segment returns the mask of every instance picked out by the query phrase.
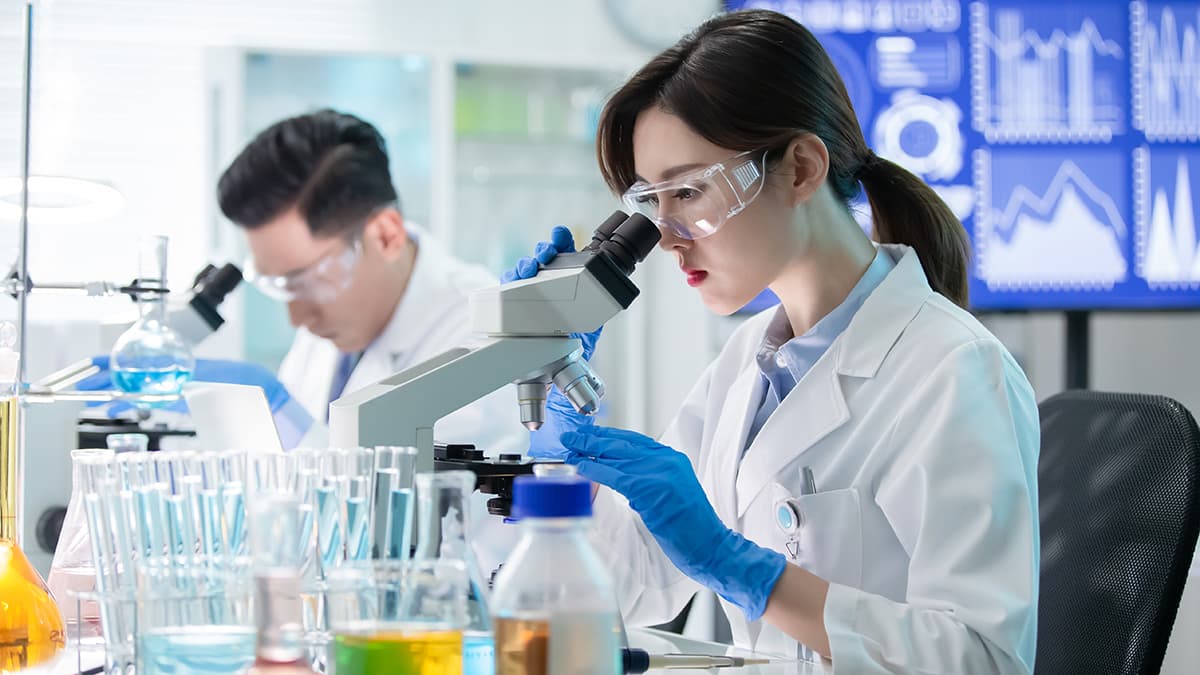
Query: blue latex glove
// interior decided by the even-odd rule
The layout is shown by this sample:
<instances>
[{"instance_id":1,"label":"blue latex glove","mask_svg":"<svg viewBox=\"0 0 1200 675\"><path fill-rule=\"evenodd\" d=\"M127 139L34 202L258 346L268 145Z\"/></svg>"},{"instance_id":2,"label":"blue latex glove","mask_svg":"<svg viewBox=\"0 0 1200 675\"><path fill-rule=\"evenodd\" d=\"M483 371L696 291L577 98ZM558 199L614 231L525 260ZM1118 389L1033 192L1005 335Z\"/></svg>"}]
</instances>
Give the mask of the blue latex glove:
<instances>
[{"instance_id":1,"label":"blue latex glove","mask_svg":"<svg viewBox=\"0 0 1200 675\"><path fill-rule=\"evenodd\" d=\"M259 386L263 391L273 416L283 447L289 449L295 446L312 425L314 420L297 400L292 398L286 388L271 371L258 364L226 360L197 359L192 381L211 382ZM76 389L86 391L114 389L108 356L97 356L92 359L92 364L100 368L99 372L76 383ZM115 417L131 409L132 405L125 402L116 402L108 405L105 411L108 416ZM181 399L165 407L166 410L187 413L186 401Z\"/></svg>"},{"instance_id":2,"label":"blue latex glove","mask_svg":"<svg viewBox=\"0 0 1200 675\"><path fill-rule=\"evenodd\" d=\"M528 454L534 457L562 459L565 451L559 441L561 434L593 423L593 417L580 414L555 386L547 397L545 422L541 428L531 434ZM536 276L540 264L547 264L559 254L575 252L575 246L569 229L562 226L552 228L550 241L539 242L536 246L534 256L521 258L513 269L505 272L501 278L503 284ZM601 332L602 326L591 332L569 334L581 341L584 359L590 360Z\"/></svg>"},{"instance_id":3,"label":"blue latex glove","mask_svg":"<svg viewBox=\"0 0 1200 675\"><path fill-rule=\"evenodd\" d=\"M672 562L683 572L743 610L749 622L759 619L765 610L769 596L787 563L781 553L757 545L727 527L718 517L699 483L688 456L645 436L628 430L591 426L564 433L560 441L566 449L565 461L577 467L581 475L623 494Z\"/></svg>"}]
</instances>

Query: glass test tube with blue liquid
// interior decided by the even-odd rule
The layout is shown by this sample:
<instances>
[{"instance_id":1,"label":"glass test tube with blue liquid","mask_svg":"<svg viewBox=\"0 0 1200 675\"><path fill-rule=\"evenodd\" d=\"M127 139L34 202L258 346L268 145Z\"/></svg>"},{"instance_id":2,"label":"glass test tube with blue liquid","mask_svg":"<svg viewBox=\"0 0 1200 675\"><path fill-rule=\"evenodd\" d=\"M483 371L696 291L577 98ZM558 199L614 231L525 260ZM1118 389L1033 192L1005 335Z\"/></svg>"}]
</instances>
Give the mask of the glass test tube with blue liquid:
<instances>
[{"instance_id":1,"label":"glass test tube with blue liquid","mask_svg":"<svg viewBox=\"0 0 1200 675\"><path fill-rule=\"evenodd\" d=\"M378 545L377 558L393 560L404 560L411 557L413 524L415 513L414 484L418 448L408 446L376 447L376 503L375 540Z\"/></svg>"}]
</instances>

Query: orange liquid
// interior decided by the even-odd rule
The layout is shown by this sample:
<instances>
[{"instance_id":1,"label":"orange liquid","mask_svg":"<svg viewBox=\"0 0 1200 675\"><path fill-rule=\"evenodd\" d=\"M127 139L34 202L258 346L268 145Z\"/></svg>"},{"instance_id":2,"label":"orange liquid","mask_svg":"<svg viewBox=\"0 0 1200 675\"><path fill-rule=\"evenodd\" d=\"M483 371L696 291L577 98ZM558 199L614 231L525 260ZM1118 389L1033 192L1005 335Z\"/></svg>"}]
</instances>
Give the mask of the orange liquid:
<instances>
[{"instance_id":1,"label":"orange liquid","mask_svg":"<svg viewBox=\"0 0 1200 675\"><path fill-rule=\"evenodd\" d=\"M0 673L9 673L42 663L54 657L66 644L63 621L58 608L39 575L21 550L10 540L0 540Z\"/></svg>"},{"instance_id":2,"label":"orange liquid","mask_svg":"<svg viewBox=\"0 0 1200 675\"><path fill-rule=\"evenodd\" d=\"M497 675L548 675L550 625L548 621L505 618L494 619L495 639L495 662Z\"/></svg>"}]
</instances>

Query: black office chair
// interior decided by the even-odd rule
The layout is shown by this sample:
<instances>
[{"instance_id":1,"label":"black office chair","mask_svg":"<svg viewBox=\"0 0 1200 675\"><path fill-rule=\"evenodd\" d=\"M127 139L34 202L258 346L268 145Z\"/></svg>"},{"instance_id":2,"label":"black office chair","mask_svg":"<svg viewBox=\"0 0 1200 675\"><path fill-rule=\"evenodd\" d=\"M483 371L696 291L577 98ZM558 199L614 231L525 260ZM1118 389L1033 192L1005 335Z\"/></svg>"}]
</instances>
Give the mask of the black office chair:
<instances>
[{"instance_id":1,"label":"black office chair","mask_svg":"<svg viewBox=\"0 0 1200 675\"><path fill-rule=\"evenodd\" d=\"M1043 438L1038 471L1042 552L1036 673L1159 673L1200 529L1200 430L1191 414L1179 402L1159 396L1070 391L1051 397L1039 406Z\"/></svg>"}]
</instances>

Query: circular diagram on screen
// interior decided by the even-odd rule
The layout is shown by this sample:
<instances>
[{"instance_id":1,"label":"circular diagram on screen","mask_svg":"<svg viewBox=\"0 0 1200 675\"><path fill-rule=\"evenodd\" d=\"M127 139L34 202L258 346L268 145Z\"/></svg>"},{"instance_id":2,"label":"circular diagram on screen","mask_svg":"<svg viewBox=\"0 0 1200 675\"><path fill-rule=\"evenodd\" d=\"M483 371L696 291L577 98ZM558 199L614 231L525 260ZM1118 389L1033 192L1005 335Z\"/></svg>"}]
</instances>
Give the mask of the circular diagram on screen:
<instances>
[{"instance_id":1,"label":"circular diagram on screen","mask_svg":"<svg viewBox=\"0 0 1200 675\"><path fill-rule=\"evenodd\" d=\"M828 34L816 36L825 49L844 83L861 128L865 130L872 111L873 98L870 78L865 65L854 49L841 40Z\"/></svg>"},{"instance_id":2,"label":"circular diagram on screen","mask_svg":"<svg viewBox=\"0 0 1200 675\"><path fill-rule=\"evenodd\" d=\"M962 115L958 106L950 99L937 99L912 90L903 90L894 94L890 106L884 109L876 119L873 130L874 150L881 156L899 164L925 178L935 180L949 180L958 175L963 167L963 137L959 127Z\"/></svg>"}]
</instances>

